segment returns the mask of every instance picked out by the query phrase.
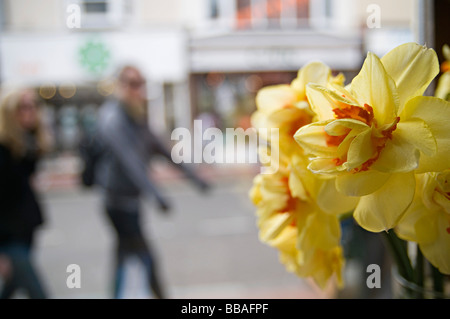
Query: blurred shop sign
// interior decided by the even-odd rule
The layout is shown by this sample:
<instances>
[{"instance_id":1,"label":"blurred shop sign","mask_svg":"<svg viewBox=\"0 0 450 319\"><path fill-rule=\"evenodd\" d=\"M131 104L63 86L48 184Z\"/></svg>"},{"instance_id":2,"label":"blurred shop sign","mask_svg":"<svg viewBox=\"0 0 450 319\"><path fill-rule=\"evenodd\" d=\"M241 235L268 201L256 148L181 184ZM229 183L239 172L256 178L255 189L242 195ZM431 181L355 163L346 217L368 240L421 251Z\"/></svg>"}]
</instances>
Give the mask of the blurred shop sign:
<instances>
[{"instance_id":1,"label":"blurred shop sign","mask_svg":"<svg viewBox=\"0 0 450 319\"><path fill-rule=\"evenodd\" d=\"M3 34L0 39L0 76L3 83L8 82L32 84L38 84L44 82L60 83L69 81L74 82L80 82L88 80L97 80L115 71L118 66L125 63L137 65L148 76L154 81L161 82L174 82L184 80L187 76L185 35L179 31L143 32L128 33L122 32L98 33L44 34Z\"/></svg>"},{"instance_id":2,"label":"blurred shop sign","mask_svg":"<svg viewBox=\"0 0 450 319\"><path fill-rule=\"evenodd\" d=\"M357 38L339 37L331 34L298 32L292 34L269 32L265 33L253 33L205 38L193 39L190 45L191 50L190 59L192 72L199 73L213 71L232 72L273 71L281 70L286 71L295 71L308 62L314 60L322 61L334 69L350 70L359 68L362 62L361 47L361 41Z\"/></svg>"},{"instance_id":3,"label":"blurred shop sign","mask_svg":"<svg viewBox=\"0 0 450 319\"><path fill-rule=\"evenodd\" d=\"M384 27L379 29L371 29L366 31L364 44L366 51L372 52L381 57L382 56L394 48L403 43L412 42L416 41L414 33L410 28L404 28Z\"/></svg>"}]
</instances>

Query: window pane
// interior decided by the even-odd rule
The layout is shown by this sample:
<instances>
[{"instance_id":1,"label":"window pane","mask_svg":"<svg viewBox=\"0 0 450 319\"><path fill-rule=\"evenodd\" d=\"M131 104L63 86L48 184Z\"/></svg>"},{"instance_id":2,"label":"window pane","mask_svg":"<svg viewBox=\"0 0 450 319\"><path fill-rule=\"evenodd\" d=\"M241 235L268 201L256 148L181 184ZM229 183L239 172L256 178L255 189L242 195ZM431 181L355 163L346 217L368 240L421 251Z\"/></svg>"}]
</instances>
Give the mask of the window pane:
<instances>
[{"instance_id":1,"label":"window pane","mask_svg":"<svg viewBox=\"0 0 450 319\"><path fill-rule=\"evenodd\" d=\"M267 0L267 17L272 20L273 19L278 19L280 18L281 6L281 0Z\"/></svg>"},{"instance_id":2,"label":"window pane","mask_svg":"<svg viewBox=\"0 0 450 319\"><path fill-rule=\"evenodd\" d=\"M246 29L251 27L251 0L236 0L237 2L236 14L237 28L242 29Z\"/></svg>"},{"instance_id":3,"label":"window pane","mask_svg":"<svg viewBox=\"0 0 450 319\"><path fill-rule=\"evenodd\" d=\"M280 22L281 6L281 0L267 0L267 16L269 24L269 27L274 28L274 27L278 27L280 26Z\"/></svg>"},{"instance_id":4,"label":"window pane","mask_svg":"<svg viewBox=\"0 0 450 319\"><path fill-rule=\"evenodd\" d=\"M213 18L217 18L218 16L218 0L211 0L209 1L210 7L210 17Z\"/></svg>"},{"instance_id":5,"label":"window pane","mask_svg":"<svg viewBox=\"0 0 450 319\"><path fill-rule=\"evenodd\" d=\"M106 13L107 11L107 4L106 2L102 2L86 1L84 4L85 11L88 13Z\"/></svg>"},{"instance_id":6,"label":"window pane","mask_svg":"<svg viewBox=\"0 0 450 319\"><path fill-rule=\"evenodd\" d=\"M309 0L297 0L297 17L300 19L307 19L309 16Z\"/></svg>"}]
</instances>

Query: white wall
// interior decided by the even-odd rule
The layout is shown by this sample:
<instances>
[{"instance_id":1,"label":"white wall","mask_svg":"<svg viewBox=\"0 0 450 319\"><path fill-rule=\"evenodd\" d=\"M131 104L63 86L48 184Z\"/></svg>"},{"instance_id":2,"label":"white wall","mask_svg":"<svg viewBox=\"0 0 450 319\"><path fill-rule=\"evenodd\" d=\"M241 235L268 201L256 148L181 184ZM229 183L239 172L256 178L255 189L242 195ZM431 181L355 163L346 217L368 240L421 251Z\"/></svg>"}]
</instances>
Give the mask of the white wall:
<instances>
[{"instance_id":1,"label":"white wall","mask_svg":"<svg viewBox=\"0 0 450 319\"><path fill-rule=\"evenodd\" d=\"M200 28L204 26L208 27L207 18L209 7L209 0L124 0L132 2L133 11L133 25L149 27L177 27ZM414 12L415 0L311 0L310 6L313 14L317 9L322 10L325 3L330 3L333 13L331 26L348 30L355 26L364 25L368 15L366 9L371 4L376 4L380 6L381 12L382 25L390 26L395 25L409 25L414 18ZM68 3L77 2L69 0L5 0L10 30L16 31L41 30L49 30L65 28L65 9ZM233 0L225 0L219 3L219 7L226 9Z\"/></svg>"},{"instance_id":2,"label":"white wall","mask_svg":"<svg viewBox=\"0 0 450 319\"><path fill-rule=\"evenodd\" d=\"M16 31L31 31L45 30L43 31L59 29L65 27L64 20L64 5L65 5L64 1L52 0L41 0L37 1L33 0L10 0L5 3L4 7L7 16L6 19L9 25L7 30Z\"/></svg>"},{"instance_id":3,"label":"white wall","mask_svg":"<svg viewBox=\"0 0 450 319\"><path fill-rule=\"evenodd\" d=\"M169 0L159 1L135 0L136 8L136 16L138 20L137 24L141 26L158 27L187 27L189 28L196 27L204 21L208 8L208 0Z\"/></svg>"},{"instance_id":4,"label":"white wall","mask_svg":"<svg viewBox=\"0 0 450 319\"><path fill-rule=\"evenodd\" d=\"M88 80L97 80L114 71L117 66L126 63L132 63L142 68L144 73L153 81L160 82L172 82L185 81L187 74L186 55L184 34L176 31L160 31L143 33L135 32L131 33L121 32L116 32L94 35L86 33L56 34L35 34L3 35L0 39L1 43L0 52L1 59L0 68L2 81L18 83L39 84L47 82L58 84L66 81L73 82L82 82ZM103 74L94 75L84 68L79 62L80 58L79 51L89 41L102 44L110 54L107 60L107 68Z\"/></svg>"}]
</instances>

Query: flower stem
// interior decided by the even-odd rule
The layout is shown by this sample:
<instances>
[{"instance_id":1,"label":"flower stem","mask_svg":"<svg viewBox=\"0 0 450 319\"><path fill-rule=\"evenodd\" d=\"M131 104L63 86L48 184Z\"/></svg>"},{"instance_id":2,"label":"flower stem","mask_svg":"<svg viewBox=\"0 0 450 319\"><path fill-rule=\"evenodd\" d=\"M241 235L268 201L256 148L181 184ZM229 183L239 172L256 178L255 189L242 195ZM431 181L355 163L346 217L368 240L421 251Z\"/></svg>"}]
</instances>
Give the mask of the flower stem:
<instances>
[{"instance_id":1,"label":"flower stem","mask_svg":"<svg viewBox=\"0 0 450 319\"><path fill-rule=\"evenodd\" d=\"M444 289L443 284L443 275L437 268L432 265L431 265L433 281L433 287L434 291L439 293L443 293Z\"/></svg>"},{"instance_id":2,"label":"flower stem","mask_svg":"<svg viewBox=\"0 0 450 319\"><path fill-rule=\"evenodd\" d=\"M423 288L424 286L424 257L420 249L419 245L416 245L416 257L414 271L414 281L418 286ZM421 292L418 297L419 298L423 298L423 293Z\"/></svg>"},{"instance_id":3,"label":"flower stem","mask_svg":"<svg viewBox=\"0 0 450 319\"><path fill-rule=\"evenodd\" d=\"M414 280L414 274L412 266L409 257L407 253L407 247L406 242L398 237L392 229L391 231L381 232L389 245L390 249L395 261L398 268L398 271L401 276L407 280L412 281Z\"/></svg>"}]
</instances>

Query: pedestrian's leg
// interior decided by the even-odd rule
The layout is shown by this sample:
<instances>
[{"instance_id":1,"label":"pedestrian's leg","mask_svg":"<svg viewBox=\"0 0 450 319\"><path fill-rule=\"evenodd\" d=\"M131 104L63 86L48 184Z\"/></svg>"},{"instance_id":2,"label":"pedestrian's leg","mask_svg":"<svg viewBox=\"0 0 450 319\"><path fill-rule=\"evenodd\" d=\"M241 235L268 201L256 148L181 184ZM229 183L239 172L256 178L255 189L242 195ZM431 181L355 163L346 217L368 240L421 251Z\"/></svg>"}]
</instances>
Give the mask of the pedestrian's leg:
<instances>
[{"instance_id":1,"label":"pedestrian's leg","mask_svg":"<svg viewBox=\"0 0 450 319\"><path fill-rule=\"evenodd\" d=\"M16 281L13 274L11 277L7 278L4 282L2 289L2 290L0 293L0 299L10 299L15 291L17 285Z\"/></svg>"},{"instance_id":2,"label":"pedestrian's leg","mask_svg":"<svg viewBox=\"0 0 450 319\"><path fill-rule=\"evenodd\" d=\"M28 294L31 299L46 299L47 295L43 287L40 279L28 255L23 257L25 258L19 261L21 262L20 268L20 272L22 276L19 279L19 286L24 288Z\"/></svg>"},{"instance_id":3,"label":"pedestrian's leg","mask_svg":"<svg viewBox=\"0 0 450 319\"><path fill-rule=\"evenodd\" d=\"M125 268L125 262L127 257L133 254L132 246L129 242L129 239L132 235L134 231L135 218L133 213L113 208L107 208L106 209L107 216L113 227L116 239L115 258L115 265L113 279L113 293L112 298L119 299L123 297L123 292L125 281L125 277L126 273Z\"/></svg>"},{"instance_id":4,"label":"pedestrian's leg","mask_svg":"<svg viewBox=\"0 0 450 319\"><path fill-rule=\"evenodd\" d=\"M27 289L29 293L30 298L35 299L44 299L48 298L48 295L40 277L35 266L32 258L32 254L34 249L34 232L30 232L25 240L25 249L26 257L25 255L27 261L26 266L28 268L26 273Z\"/></svg>"},{"instance_id":5,"label":"pedestrian's leg","mask_svg":"<svg viewBox=\"0 0 450 319\"><path fill-rule=\"evenodd\" d=\"M162 286L158 273L155 260L150 248L145 244L145 249L141 249L138 255L145 267L148 280L150 286L156 298L161 299L165 299L166 297L164 292Z\"/></svg>"},{"instance_id":6,"label":"pedestrian's leg","mask_svg":"<svg viewBox=\"0 0 450 319\"><path fill-rule=\"evenodd\" d=\"M31 299L44 299L48 297L35 270L31 261L28 249L25 246L19 245L11 248L9 254L12 264L12 276L6 281L5 286L0 296L2 299L11 298L16 289L23 288Z\"/></svg>"},{"instance_id":7,"label":"pedestrian's leg","mask_svg":"<svg viewBox=\"0 0 450 319\"><path fill-rule=\"evenodd\" d=\"M3 286L0 292L0 299L7 299L11 298L16 288L17 284L13 269L14 269L13 262L14 257L13 252L13 247L9 246L2 249L1 259L1 263L2 267L1 275L3 279Z\"/></svg>"},{"instance_id":8,"label":"pedestrian's leg","mask_svg":"<svg viewBox=\"0 0 450 319\"><path fill-rule=\"evenodd\" d=\"M131 236L127 238L127 251L138 257L144 265L149 287L154 294L156 298L160 299L164 299L165 297L161 282L158 275L155 259L153 252L146 240L141 230L139 220L139 216L140 215L136 214L129 220L133 230Z\"/></svg>"},{"instance_id":9,"label":"pedestrian's leg","mask_svg":"<svg viewBox=\"0 0 450 319\"><path fill-rule=\"evenodd\" d=\"M115 266L114 273L114 277L113 281L114 285L113 290L113 298L116 299L120 299L122 296L122 292L125 279L125 259L126 255L122 248L122 244L120 242L121 240L122 239L118 238L119 243L117 243L116 254Z\"/></svg>"},{"instance_id":10,"label":"pedestrian's leg","mask_svg":"<svg viewBox=\"0 0 450 319\"><path fill-rule=\"evenodd\" d=\"M161 284L156 272L154 259L142 233L139 218L139 211L122 211L115 209L107 209L108 215L116 232L118 243L116 253L116 268L114 292L114 298L120 298L125 280L125 259L133 255L138 257L144 264L148 278L149 287L154 293L157 298L165 298Z\"/></svg>"}]
</instances>

